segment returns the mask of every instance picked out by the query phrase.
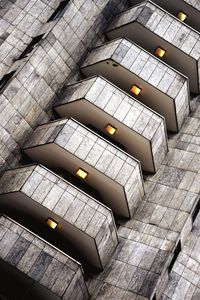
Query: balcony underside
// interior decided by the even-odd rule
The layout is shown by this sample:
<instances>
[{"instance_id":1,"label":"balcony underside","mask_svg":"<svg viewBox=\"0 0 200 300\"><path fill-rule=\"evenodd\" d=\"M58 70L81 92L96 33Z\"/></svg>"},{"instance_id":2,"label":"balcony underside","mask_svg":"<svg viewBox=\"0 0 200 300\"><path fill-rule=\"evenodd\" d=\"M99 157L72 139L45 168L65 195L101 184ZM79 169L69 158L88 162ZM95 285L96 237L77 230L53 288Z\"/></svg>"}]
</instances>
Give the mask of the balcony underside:
<instances>
[{"instance_id":1,"label":"balcony underside","mask_svg":"<svg viewBox=\"0 0 200 300\"><path fill-rule=\"evenodd\" d=\"M166 51L166 55L161 59L166 63L189 78L190 92L197 94L199 93L199 84L198 79L199 81L198 68L198 62L193 58L189 55L185 53L181 50L165 40L156 34L152 32L141 24L136 21L131 23L128 23L120 27L112 29L107 32L107 37L111 40L118 38L125 37L136 43L149 52L154 55L156 48L160 47ZM141 39L141 36L145 36L145 39Z\"/></svg>"},{"instance_id":2,"label":"balcony underside","mask_svg":"<svg viewBox=\"0 0 200 300\"><path fill-rule=\"evenodd\" d=\"M61 117L68 117L70 116L77 120L86 126L91 125L95 127L100 131L105 128L105 124L111 124L117 129L117 133L111 138L124 146L124 150L132 156L138 159L141 163L142 169L145 171L153 173L155 172L154 160L151 147L151 142L147 139L133 130L129 128L121 122L116 119L102 110L85 99L79 100L64 104L60 106L54 108Z\"/></svg>"},{"instance_id":3,"label":"balcony underside","mask_svg":"<svg viewBox=\"0 0 200 300\"><path fill-rule=\"evenodd\" d=\"M137 85L146 92L136 97L136 98L143 103L161 115L165 117L168 130L174 132L178 132L178 125L175 104L173 99L167 95L163 93L124 67L119 64L116 64L111 58L91 65L85 66L82 69L83 74L87 77L95 75L100 75L104 77L111 82L119 87L126 92L131 95L130 89L134 83Z\"/></svg>"},{"instance_id":4,"label":"balcony underside","mask_svg":"<svg viewBox=\"0 0 200 300\"><path fill-rule=\"evenodd\" d=\"M200 32L200 12L196 8L191 5L187 4L185 1L181 0L175 0L177 1L171 0L166 0L168 1L160 0L154 0L153 2L155 3L166 10L167 11L171 13L172 15L177 16L178 12L181 11L187 14L188 16L185 21L185 23ZM143 0L129 0L129 1L132 5L136 5L143 2Z\"/></svg>"},{"instance_id":5,"label":"balcony underside","mask_svg":"<svg viewBox=\"0 0 200 300\"><path fill-rule=\"evenodd\" d=\"M72 174L75 174L76 170L80 168L87 170L90 175L87 179L87 184L94 189L98 191L101 197L101 201L110 208L111 208L114 214L125 217L130 218L130 211L128 205L123 187L83 161L77 158L73 155L64 149L57 145L52 143L53 144L49 144L37 146L31 148L27 148L23 151L34 161L41 163L51 169L61 168ZM114 192L115 197L112 196Z\"/></svg>"}]
</instances>

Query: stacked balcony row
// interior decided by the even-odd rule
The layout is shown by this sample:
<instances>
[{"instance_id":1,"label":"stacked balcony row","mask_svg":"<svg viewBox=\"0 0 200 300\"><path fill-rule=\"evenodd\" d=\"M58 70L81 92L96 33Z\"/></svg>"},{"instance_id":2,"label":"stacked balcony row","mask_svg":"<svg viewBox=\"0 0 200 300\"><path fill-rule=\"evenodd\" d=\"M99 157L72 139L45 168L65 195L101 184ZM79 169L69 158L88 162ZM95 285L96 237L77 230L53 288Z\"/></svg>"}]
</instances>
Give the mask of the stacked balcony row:
<instances>
[{"instance_id":1,"label":"stacked balcony row","mask_svg":"<svg viewBox=\"0 0 200 300\"><path fill-rule=\"evenodd\" d=\"M5 248L1 258L26 274L35 281L39 291L45 290L63 299L88 299L88 292L84 282L84 275L78 260L86 271L88 264L98 270L106 266L118 243L118 237L114 218L131 218L138 209L144 195L143 177L142 172L155 173L159 168L168 151L167 138L167 131L178 132L189 112L190 90L195 93L199 93L199 33L150 1L141 3L120 15L107 31L107 37L114 40L94 49L81 68L82 74L88 78L65 88L53 108L61 119L38 126L23 148L24 153L37 164L6 171L0 181L0 202L2 214L10 217L2 217L2 231L13 235L12 250ZM49 253L46 248L50 251L49 265L37 276L37 265L31 262L32 266L28 269L21 267L21 260L29 259L29 248L38 243L34 234L41 235L47 242L42 241L44 252L36 260L45 260ZM64 261L70 261L69 265L61 266L68 275L68 279L62 288L62 281L66 279L65 274L60 281L46 272L58 268L51 264L55 258L55 252ZM164 52L164 57L155 57L157 48ZM49 250L51 243L61 250ZM3 250L6 241L2 238L0 246ZM23 256L13 262L12 257L18 257L16 253ZM169 3L169 8L173 11L173 5ZM190 41L186 41L189 35ZM26 239L27 234L30 240Z\"/></svg>"},{"instance_id":2,"label":"stacked balcony row","mask_svg":"<svg viewBox=\"0 0 200 300\"><path fill-rule=\"evenodd\" d=\"M78 189L74 186L43 167L39 165L34 165L15 169L5 172L1 179L0 184L1 194L0 198L1 204L1 211L5 214L19 222L22 221L24 226L30 228L30 230L37 230L37 234L43 233L49 239L51 239L52 230L48 231L47 220L53 220L56 225L56 234L62 238L66 238L75 248L79 250L82 256L87 258L89 262L98 268L103 268L116 246L118 242L113 216L111 211L94 199ZM38 225L35 229L34 226L37 221ZM21 220L21 215L24 218Z\"/></svg>"},{"instance_id":3,"label":"stacked balcony row","mask_svg":"<svg viewBox=\"0 0 200 300\"><path fill-rule=\"evenodd\" d=\"M165 117L167 129L173 132L177 132L180 128L189 112L189 97L188 78L159 60L142 48L126 39L122 38L108 43L93 50L91 54L86 60L82 68L82 71L85 76L90 76L99 74L118 86L124 91L136 97L141 102L149 107L164 117Z\"/></svg>"},{"instance_id":4,"label":"stacked balcony row","mask_svg":"<svg viewBox=\"0 0 200 300\"><path fill-rule=\"evenodd\" d=\"M199 70L200 52L199 54L200 38L200 34L186 24L182 23L176 18L150 1L146 1L130 9L119 15L109 29L107 33L108 38L112 39L120 37L126 37L135 42L149 52L156 55L169 65L185 75L189 78L190 91L194 93L199 93ZM141 36L145 36L145 39L141 39ZM156 49L162 49L161 53Z\"/></svg>"},{"instance_id":5,"label":"stacked balcony row","mask_svg":"<svg viewBox=\"0 0 200 300\"><path fill-rule=\"evenodd\" d=\"M153 0L152 2L156 4L161 7L179 20L185 23L194 29L200 32L200 22L199 17L200 5L199 0L175 0L177 1L170 0L166 1L160 0ZM141 0L129 0L130 4L135 5L137 5L143 2L145 2Z\"/></svg>"}]
</instances>

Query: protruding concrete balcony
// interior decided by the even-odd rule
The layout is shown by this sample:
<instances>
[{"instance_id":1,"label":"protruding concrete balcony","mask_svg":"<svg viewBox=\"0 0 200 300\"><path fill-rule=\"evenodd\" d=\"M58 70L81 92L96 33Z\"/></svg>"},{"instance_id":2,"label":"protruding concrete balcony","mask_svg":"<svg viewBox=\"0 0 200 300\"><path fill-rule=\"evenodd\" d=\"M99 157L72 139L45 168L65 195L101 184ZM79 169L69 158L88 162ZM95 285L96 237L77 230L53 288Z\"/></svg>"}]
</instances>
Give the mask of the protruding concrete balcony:
<instances>
[{"instance_id":1,"label":"protruding concrete balcony","mask_svg":"<svg viewBox=\"0 0 200 300\"><path fill-rule=\"evenodd\" d=\"M57 102L54 107L57 113L62 117L72 117L79 121L85 125L94 127L104 135L120 143L129 154L138 159L141 163L142 169L148 172L155 172L159 167L167 151L167 144L165 124L165 120L159 115L125 93L102 77L95 77L90 79L81 81L69 86ZM115 131L108 131L109 128L113 129Z\"/></svg>"},{"instance_id":2,"label":"protruding concrete balcony","mask_svg":"<svg viewBox=\"0 0 200 300\"><path fill-rule=\"evenodd\" d=\"M0 220L0 259L1 283L0 287L1 295L5 297L0 299L46 299L51 300L70 299L74 300L79 299L88 299L89 297L86 285L85 284L82 269L80 264L69 256L64 253L9 218L1 215Z\"/></svg>"},{"instance_id":3,"label":"protruding concrete balcony","mask_svg":"<svg viewBox=\"0 0 200 300\"><path fill-rule=\"evenodd\" d=\"M110 27L107 33L108 39L113 39L121 37L126 37L135 42L148 51L188 77L189 81L190 89L192 93L199 93L199 87L200 83L199 74L200 51L199 53L200 41L200 33L199 33L187 25L181 22L151 1L149 0L126 11L119 15ZM142 35L146 38L141 38Z\"/></svg>"},{"instance_id":4,"label":"protruding concrete balcony","mask_svg":"<svg viewBox=\"0 0 200 300\"><path fill-rule=\"evenodd\" d=\"M200 31L200 4L199 0L175 0L177 1L171 0L164 1L162 0L153 0L153 2L165 9L165 10L169 12L180 20L180 18L187 24L197 30ZM129 0L129 2L133 5L135 5L144 2L144 0ZM184 13L187 17L185 19L179 15L180 12Z\"/></svg>"},{"instance_id":5,"label":"protruding concrete balcony","mask_svg":"<svg viewBox=\"0 0 200 300\"><path fill-rule=\"evenodd\" d=\"M76 121L71 119L64 119L39 126L35 131L33 135L25 146L24 151L33 161L39 162L50 168L61 168L74 176L73 180L77 179L82 184L86 185L93 189L99 193L99 200L111 208L116 215L130 218L135 210L144 193L140 164L137 160L127 154L90 130Z\"/></svg>"},{"instance_id":6,"label":"protruding concrete balcony","mask_svg":"<svg viewBox=\"0 0 200 300\"><path fill-rule=\"evenodd\" d=\"M126 92L132 95L145 104L165 117L168 131L177 132L180 128L189 112L189 96L188 81L186 77L159 60L151 54L142 49L141 47L125 39L117 39L117 40L107 43L102 46L95 48L87 58L82 68L82 71L85 76L101 75L119 87Z\"/></svg>"},{"instance_id":7,"label":"protruding concrete balcony","mask_svg":"<svg viewBox=\"0 0 200 300\"><path fill-rule=\"evenodd\" d=\"M112 213L107 207L97 201L81 191L71 184L57 176L47 169L39 165L35 165L6 171L0 181L0 208L3 212L19 222L23 219L23 223L27 228L31 223L32 218L38 223L37 228L41 227L41 233L45 230L44 227L48 227L48 221L52 226L51 219L54 223L56 233L71 243L82 255L90 264L97 268L103 268L108 261L118 242L115 224Z\"/></svg>"}]
</instances>

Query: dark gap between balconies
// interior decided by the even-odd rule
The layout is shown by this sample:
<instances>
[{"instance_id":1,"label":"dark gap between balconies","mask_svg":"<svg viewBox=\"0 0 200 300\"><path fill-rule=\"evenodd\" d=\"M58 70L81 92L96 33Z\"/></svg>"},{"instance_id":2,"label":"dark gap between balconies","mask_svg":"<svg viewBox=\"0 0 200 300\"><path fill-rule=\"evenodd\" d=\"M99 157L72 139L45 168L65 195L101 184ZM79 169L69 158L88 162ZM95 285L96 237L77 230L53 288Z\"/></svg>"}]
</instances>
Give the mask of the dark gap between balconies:
<instances>
[{"instance_id":1,"label":"dark gap between balconies","mask_svg":"<svg viewBox=\"0 0 200 300\"><path fill-rule=\"evenodd\" d=\"M60 16L62 15L63 11L66 6L70 1L71 0L67 0L60 2L60 3L56 9L53 13L49 18L47 21L47 23L56 19Z\"/></svg>"},{"instance_id":2,"label":"dark gap between balconies","mask_svg":"<svg viewBox=\"0 0 200 300\"><path fill-rule=\"evenodd\" d=\"M19 60L24 58L28 56L28 54L32 52L32 51L36 46L42 38L45 35L43 34L41 35L37 35L39 36L34 37L30 43L22 53L16 60Z\"/></svg>"},{"instance_id":3,"label":"dark gap between balconies","mask_svg":"<svg viewBox=\"0 0 200 300\"><path fill-rule=\"evenodd\" d=\"M198 202L196 205L192 214L192 222L193 224L200 210L200 198Z\"/></svg>"},{"instance_id":4,"label":"dark gap between balconies","mask_svg":"<svg viewBox=\"0 0 200 300\"><path fill-rule=\"evenodd\" d=\"M156 293L152 299L153 300L157 300L156 297Z\"/></svg>"},{"instance_id":5,"label":"dark gap between balconies","mask_svg":"<svg viewBox=\"0 0 200 300\"><path fill-rule=\"evenodd\" d=\"M179 241L174 251L174 254L170 264L168 268L168 273L170 273L176 261L178 256L181 251L181 241Z\"/></svg>"},{"instance_id":6,"label":"dark gap between balconies","mask_svg":"<svg viewBox=\"0 0 200 300\"><path fill-rule=\"evenodd\" d=\"M14 71L13 71L9 73L4 75L0 81L0 91L2 91L7 85L14 74L15 74L16 70Z\"/></svg>"}]
</instances>

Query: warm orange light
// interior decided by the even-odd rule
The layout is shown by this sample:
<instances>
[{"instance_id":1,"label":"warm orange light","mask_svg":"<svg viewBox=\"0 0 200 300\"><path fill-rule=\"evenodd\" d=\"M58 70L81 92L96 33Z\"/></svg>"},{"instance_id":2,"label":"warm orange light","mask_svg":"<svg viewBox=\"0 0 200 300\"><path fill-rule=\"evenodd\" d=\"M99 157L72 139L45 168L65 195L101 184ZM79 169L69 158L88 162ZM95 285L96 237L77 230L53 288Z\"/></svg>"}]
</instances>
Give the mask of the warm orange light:
<instances>
[{"instance_id":1,"label":"warm orange light","mask_svg":"<svg viewBox=\"0 0 200 300\"><path fill-rule=\"evenodd\" d=\"M177 17L180 21L184 22L187 16L188 15L180 11L177 16Z\"/></svg>"},{"instance_id":2,"label":"warm orange light","mask_svg":"<svg viewBox=\"0 0 200 300\"><path fill-rule=\"evenodd\" d=\"M155 54L157 56L161 58L165 55L166 51L163 49L159 47L159 48L156 49Z\"/></svg>"},{"instance_id":3,"label":"warm orange light","mask_svg":"<svg viewBox=\"0 0 200 300\"><path fill-rule=\"evenodd\" d=\"M52 228L53 229L55 229L58 225L59 224L50 218L46 221L46 222L48 226Z\"/></svg>"},{"instance_id":4,"label":"warm orange light","mask_svg":"<svg viewBox=\"0 0 200 300\"><path fill-rule=\"evenodd\" d=\"M83 179L85 179L87 177L88 173L82 169L80 168L79 168L76 173L76 175L82 178Z\"/></svg>"},{"instance_id":5,"label":"warm orange light","mask_svg":"<svg viewBox=\"0 0 200 300\"><path fill-rule=\"evenodd\" d=\"M111 125L109 123L105 128L106 132L110 134L110 135L114 135L116 133L117 129Z\"/></svg>"},{"instance_id":6,"label":"warm orange light","mask_svg":"<svg viewBox=\"0 0 200 300\"><path fill-rule=\"evenodd\" d=\"M133 94L138 95L141 93L142 89L135 85L133 85L130 90Z\"/></svg>"}]
</instances>

